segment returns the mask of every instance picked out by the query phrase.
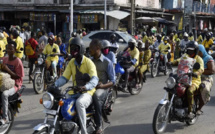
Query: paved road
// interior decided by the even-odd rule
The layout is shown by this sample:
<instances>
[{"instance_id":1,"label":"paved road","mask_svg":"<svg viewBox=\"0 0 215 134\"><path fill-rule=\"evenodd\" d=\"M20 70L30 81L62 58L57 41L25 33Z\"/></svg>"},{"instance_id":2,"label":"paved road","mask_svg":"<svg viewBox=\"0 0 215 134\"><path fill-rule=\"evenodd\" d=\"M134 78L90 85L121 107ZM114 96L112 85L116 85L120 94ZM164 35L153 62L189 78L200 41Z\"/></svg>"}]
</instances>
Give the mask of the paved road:
<instances>
[{"instance_id":1,"label":"paved road","mask_svg":"<svg viewBox=\"0 0 215 134\"><path fill-rule=\"evenodd\" d=\"M152 127L152 122L154 111L159 101L164 95L165 91L162 89L165 85L164 81L166 80L166 76L162 75L154 79L148 76L147 83L144 84L144 88L140 94L135 96L132 96L128 94L120 93L113 111L111 117L110 115L111 126L105 130L105 134L153 134ZM39 103L39 98L41 98L41 95L36 95L30 85L27 84L28 88L24 93L22 97L24 101L22 111L15 120L15 122L11 131L10 134L29 134L33 132L33 127L37 124L43 122L44 116L42 112L43 107ZM171 133L180 134L214 134L215 128L215 112L214 108L215 104L215 91L212 90L212 95L211 100L204 108L204 115L201 116L196 124L192 126L188 126L184 123L174 122L168 125L166 132L168 134L173 134ZM213 89L215 88L213 85Z\"/></svg>"}]
</instances>

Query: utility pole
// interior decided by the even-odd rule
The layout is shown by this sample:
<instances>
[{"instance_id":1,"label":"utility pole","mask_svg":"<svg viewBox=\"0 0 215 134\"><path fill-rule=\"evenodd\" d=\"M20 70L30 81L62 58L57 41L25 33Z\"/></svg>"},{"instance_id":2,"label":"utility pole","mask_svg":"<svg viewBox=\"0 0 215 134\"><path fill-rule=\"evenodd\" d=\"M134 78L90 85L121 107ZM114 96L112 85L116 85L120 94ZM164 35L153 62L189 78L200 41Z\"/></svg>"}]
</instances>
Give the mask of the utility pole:
<instances>
[{"instance_id":1,"label":"utility pole","mask_svg":"<svg viewBox=\"0 0 215 134\"><path fill-rule=\"evenodd\" d=\"M107 27L107 18L106 14L107 10L107 2L106 4L107 0L104 0L104 28L106 31Z\"/></svg>"},{"instance_id":2,"label":"utility pole","mask_svg":"<svg viewBox=\"0 0 215 134\"><path fill-rule=\"evenodd\" d=\"M73 31L73 0L71 0L70 7L70 37Z\"/></svg>"},{"instance_id":3,"label":"utility pole","mask_svg":"<svg viewBox=\"0 0 215 134\"><path fill-rule=\"evenodd\" d=\"M54 33L56 36L56 14L54 14Z\"/></svg>"},{"instance_id":4,"label":"utility pole","mask_svg":"<svg viewBox=\"0 0 215 134\"><path fill-rule=\"evenodd\" d=\"M194 37L195 41L197 39L197 35L196 24L196 6L194 6L194 28L195 32Z\"/></svg>"},{"instance_id":5,"label":"utility pole","mask_svg":"<svg viewBox=\"0 0 215 134\"><path fill-rule=\"evenodd\" d=\"M130 19L131 25L130 29L131 31L131 35L134 35L134 0L131 0L131 11L130 15L131 13Z\"/></svg>"}]
</instances>

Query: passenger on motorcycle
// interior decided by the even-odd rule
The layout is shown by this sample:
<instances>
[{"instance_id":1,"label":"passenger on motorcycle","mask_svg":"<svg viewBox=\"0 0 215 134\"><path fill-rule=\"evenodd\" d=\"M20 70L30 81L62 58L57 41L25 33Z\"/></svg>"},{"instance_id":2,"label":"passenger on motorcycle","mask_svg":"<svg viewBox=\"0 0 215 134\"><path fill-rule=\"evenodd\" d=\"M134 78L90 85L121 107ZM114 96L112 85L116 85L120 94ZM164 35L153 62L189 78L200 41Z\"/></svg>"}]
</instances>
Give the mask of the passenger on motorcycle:
<instances>
[{"instance_id":1,"label":"passenger on motorcycle","mask_svg":"<svg viewBox=\"0 0 215 134\"><path fill-rule=\"evenodd\" d=\"M180 48L179 46L180 50L179 53L179 57L180 57L184 54L186 46L190 41L188 39L188 35L185 31L183 38L180 43Z\"/></svg>"},{"instance_id":2,"label":"passenger on motorcycle","mask_svg":"<svg viewBox=\"0 0 215 134\"><path fill-rule=\"evenodd\" d=\"M102 134L102 108L104 104L107 97L108 91L107 89L112 87L114 85L115 81L115 73L113 65L111 61L101 53L102 46L100 41L98 40L92 40L89 47L90 54L92 57L92 61L94 62L98 74L99 82L96 88L96 91L93 96L93 103L95 107L95 112L96 112L95 116L96 130L96 134Z\"/></svg>"},{"instance_id":3,"label":"passenger on motorcycle","mask_svg":"<svg viewBox=\"0 0 215 134\"><path fill-rule=\"evenodd\" d=\"M96 91L95 87L96 87L98 83L98 79L95 65L94 64L90 59L84 56L84 52L85 50L83 42L79 37L75 37L71 42L70 46L71 50L71 54L73 58L68 64L65 71L61 77L54 83L56 87L60 87L64 85L70 80L70 79L72 75L73 86L78 86L80 91L83 93L79 94L78 93L79 97L76 102L76 106L80 123L81 127L81 134L87 134L86 123L86 110L92 102L92 97L95 91ZM86 73L90 75L90 79L91 78L89 82L85 82L84 78L83 80L83 75L86 74Z\"/></svg>"},{"instance_id":4,"label":"passenger on motorcycle","mask_svg":"<svg viewBox=\"0 0 215 134\"><path fill-rule=\"evenodd\" d=\"M45 47L42 53L46 55L48 55L46 59L47 65L46 64L47 70L50 66L52 67L53 75L54 78L53 79L57 77L57 64L59 59L58 55L60 54L59 46L58 45L54 43L54 37L52 34L50 37L49 35L48 42L49 42Z\"/></svg>"},{"instance_id":5,"label":"passenger on motorcycle","mask_svg":"<svg viewBox=\"0 0 215 134\"><path fill-rule=\"evenodd\" d=\"M116 34L112 33L114 34L111 34L110 39L111 46L110 47L110 51L114 52L112 53L117 53L117 51L119 47L119 46L116 41L117 39Z\"/></svg>"},{"instance_id":6,"label":"passenger on motorcycle","mask_svg":"<svg viewBox=\"0 0 215 134\"><path fill-rule=\"evenodd\" d=\"M59 36L57 36L57 41L56 42L59 47L60 51L58 63L57 67L58 73L58 77L60 77L62 73L63 72L61 72L64 65L64 56L68 55L67 54L66 49L66 47L64 43L63 44L60 36Z\"/></svg>"},{"instance_id":7,"label":"passenger on motorcycle","mask_svg":"<svg viewBox=\"0 0 215 134\"><path fill-rule=\"evenodd\" d=\"M164 64L166 67L166 63L168 62L167 54L171 51L171 45L167 42L169 41L169 37L167 35L164 39L164 43L161 43L158 47L158 51L159 49L161 53L164 57Z\"/></svg>"},{"instance_id":8,"label":"passenger on motorcycle","mask_svg":"<svg viewBox=\"0 0 215 134\"><path fill-rule=\"evenodd\" d=\"M171 59L168 60L172 61L174 60L174 55L175 47L176 45L174 40L173 39L174 35L175 34L171 33L170 36L168 43L170 44L171 48L170 55L171 53Z\"/></svg>"},{"instance_id":9,"label":"passenger on motorcycle","mask_svg":"<svg viewBox=\"0 0 215 134\"><path fill-rule=\"evenodd\" d=\"M186 49L186 54L184 55L191 57L189 58L193 58L197 61L196 62L200 64L200 69L196 70L194 68L193 72L197 77L198 78L192 77L192 84L187 91L188 107L188 118L192 118L194 117L193 110L192 105L193 107L194 101L194 92L197 91L201 83L201 74L203 73L204 69L204 63L202 59L198 54L199 49L198 44L197 42L192 41L188 43ZM172 62L173 65L178 65L178 64L180 60L181 59L178 59Z\"/></svg>"},{"instance_id":10,"label":"passenger on motorcycle","mask_svg":"<svg viewBox=\"0 0 215 134\"><path fill-rule=\"evenodd\" d=\"M142 80L144 80L144 83L146 79L144 74L149 68L149 64L151 56L151 50L149 48L149 44L148 39L144 45L142 42L138 42L138 48L140 52L139 61L139 65L137 67L136 75L139 76L139 79L136 79L137 83L136 87L139 88L141 87Z\"/></svg>"},{"instance_id":11,"label":"passenger on motorcycle","mask_svg":"<svg viewBox=\"0 0 215 134\"><path fill-rule=\"evenodd\" d=\"M3 115L1 120L0 121L0 125L4 124L8 122L8 97L13 95L14 94L21 88L23 81L24 74L24 70L22 62L19 58L15 57L14 55L16 51L16 42L12 41L9 41L6 49L8 56L8 57L2 57L3 63L0 64L1 71L4 71L10 74L11 78L15 80L15 84L14 88L9 89L4 91L3 92L1 95L2 111L3 112L2 115Z\"/></svg>"},{"instance_id":12,"label":"passenger on motorcycle","mask_svg":"<svg viewBox=\"0 0 215 134\"><path fill-rule=\"evenodd\" d=\"M188 40L190 41L194 41L194 39L193 32L190 32L189 35Z\"/></svg>"},{"instance_id":13,"label":"passenger on motorcycle","mask_svg":"<svg viewBox=\"0 0 215 134\"><path fill-rule=\"evenodd\" d=\"M157 40L154 44L150 46L150 49L158 49L158 46L164 42L160 39L163 37L159 34L157 36Z\"/></svg>"},{"instance_id":14,"label":"passenger on motorcycle","mask_svg":"<svg viewBox=\"0 0 215 134\"><path fill-rule=\"evenodd\" d=\"M110 47L111 46L110 42L106 40L102 40L101 45L102 43L102 54L107 57L111 62L112 60L113 65L117 64L116 63L116 58L115 54L111 51L110 50L109 46Z\"/></svg>"},{"instance_id":15,"label":"passenger on motorcycle","mask_svg":"<svg viewBox=\"0 0 215 134\"><path fill-rule=\"evenodd\" d=\"M135 39L130 39L128 42L128 48L124 51L127 53L131 56L131 61L133 65L134 66L130 66L132 67L126 69L125 72L125 80L124 89L126 92L127 88L128 81L129 75L129 73L131 73L135 71L135 67L137 67L139 63L139 51L136 47L136 43L137 44Z\"/></svg>"},{"instance_id":16,"label":"passenger on motorcycle","mask_svg":"<svg viewBox=\"0 0 215 134\"><path fill-rule=\"evenodd\" d=\"M210 94L211 88L213 84L213 79L212 75L215 73L214 62L213 58L207 53L203 45L199 45L199 50L198 55L203 58L204 64L204 72L201 76L201 83L205 85L203 86L201 86L200 91L201 94L200 99L199 107L197 113L197 115L199 115L203 112L201 110L204 105L208 102L210 101Z\"/></svg>"},{"instance_id":17,"label":"passenger on motorcycle","mask_svg":"<svg viewBox=\"0 0 215 134\"><path fill-rule=\"evenodd\" d=\"M142 42L145 43L146 41L147 39L148 41L148 37L145 31L144 33L143 31L142 35L142 39L143 37Z\"/></svg>"},{"instance_id":18,"label":"passenger on motorcycle","mask_svg":"<svg viewBox=\"0 0 215 134\"><path fill-rule=\"evenodd\" d=\"M202 43L202 44L205 48L208 53L209 49L213 44L213 39L212 41L211 36L209 32L206 34L206 38Z\"/></svg>"}]
</instances>

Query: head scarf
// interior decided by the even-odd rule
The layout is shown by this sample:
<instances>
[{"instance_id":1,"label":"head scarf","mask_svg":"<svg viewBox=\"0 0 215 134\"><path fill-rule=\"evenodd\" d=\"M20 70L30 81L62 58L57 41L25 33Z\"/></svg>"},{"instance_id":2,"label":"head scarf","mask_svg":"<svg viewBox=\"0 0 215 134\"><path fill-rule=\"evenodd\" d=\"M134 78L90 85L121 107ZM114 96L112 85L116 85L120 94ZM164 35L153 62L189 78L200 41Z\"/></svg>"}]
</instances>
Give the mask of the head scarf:
<instances>
[{"instance_id":1,"label":"head scarf","mask_svg":"<svg viewBox=\"0 0 215 134\"><path fill-rule=\"evenodd\" d=\"M204 46L203 45L199 45L199 51L201 51L203 55L202 60L203 58L204 64L204 68L207 68L207 65L208 61L213 60L212 56L209 55L206 51Z\"/></svg>"}]
</instances>

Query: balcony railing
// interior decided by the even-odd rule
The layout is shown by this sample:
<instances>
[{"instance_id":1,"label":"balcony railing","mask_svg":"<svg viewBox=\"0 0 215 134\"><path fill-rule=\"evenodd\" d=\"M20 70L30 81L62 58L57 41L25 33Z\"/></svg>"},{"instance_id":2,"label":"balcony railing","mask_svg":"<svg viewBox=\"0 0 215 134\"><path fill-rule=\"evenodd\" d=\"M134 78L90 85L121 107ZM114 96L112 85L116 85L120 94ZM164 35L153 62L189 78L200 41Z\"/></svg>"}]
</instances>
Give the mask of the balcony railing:
<instances>
[{"instance_id":1,"label":"balcony railing","mask_svg":"<svg viewBox=\"0 0 215 134\"><path fill-rule=\"evenodd\" d=\"M194 13L194 9L197 13L200 12L205 13L209 13L214 14L215 12L215 5L211 5L209 4L207 5L197 1L193 1L193 11Z\"/></svg>"}]
</instances>

